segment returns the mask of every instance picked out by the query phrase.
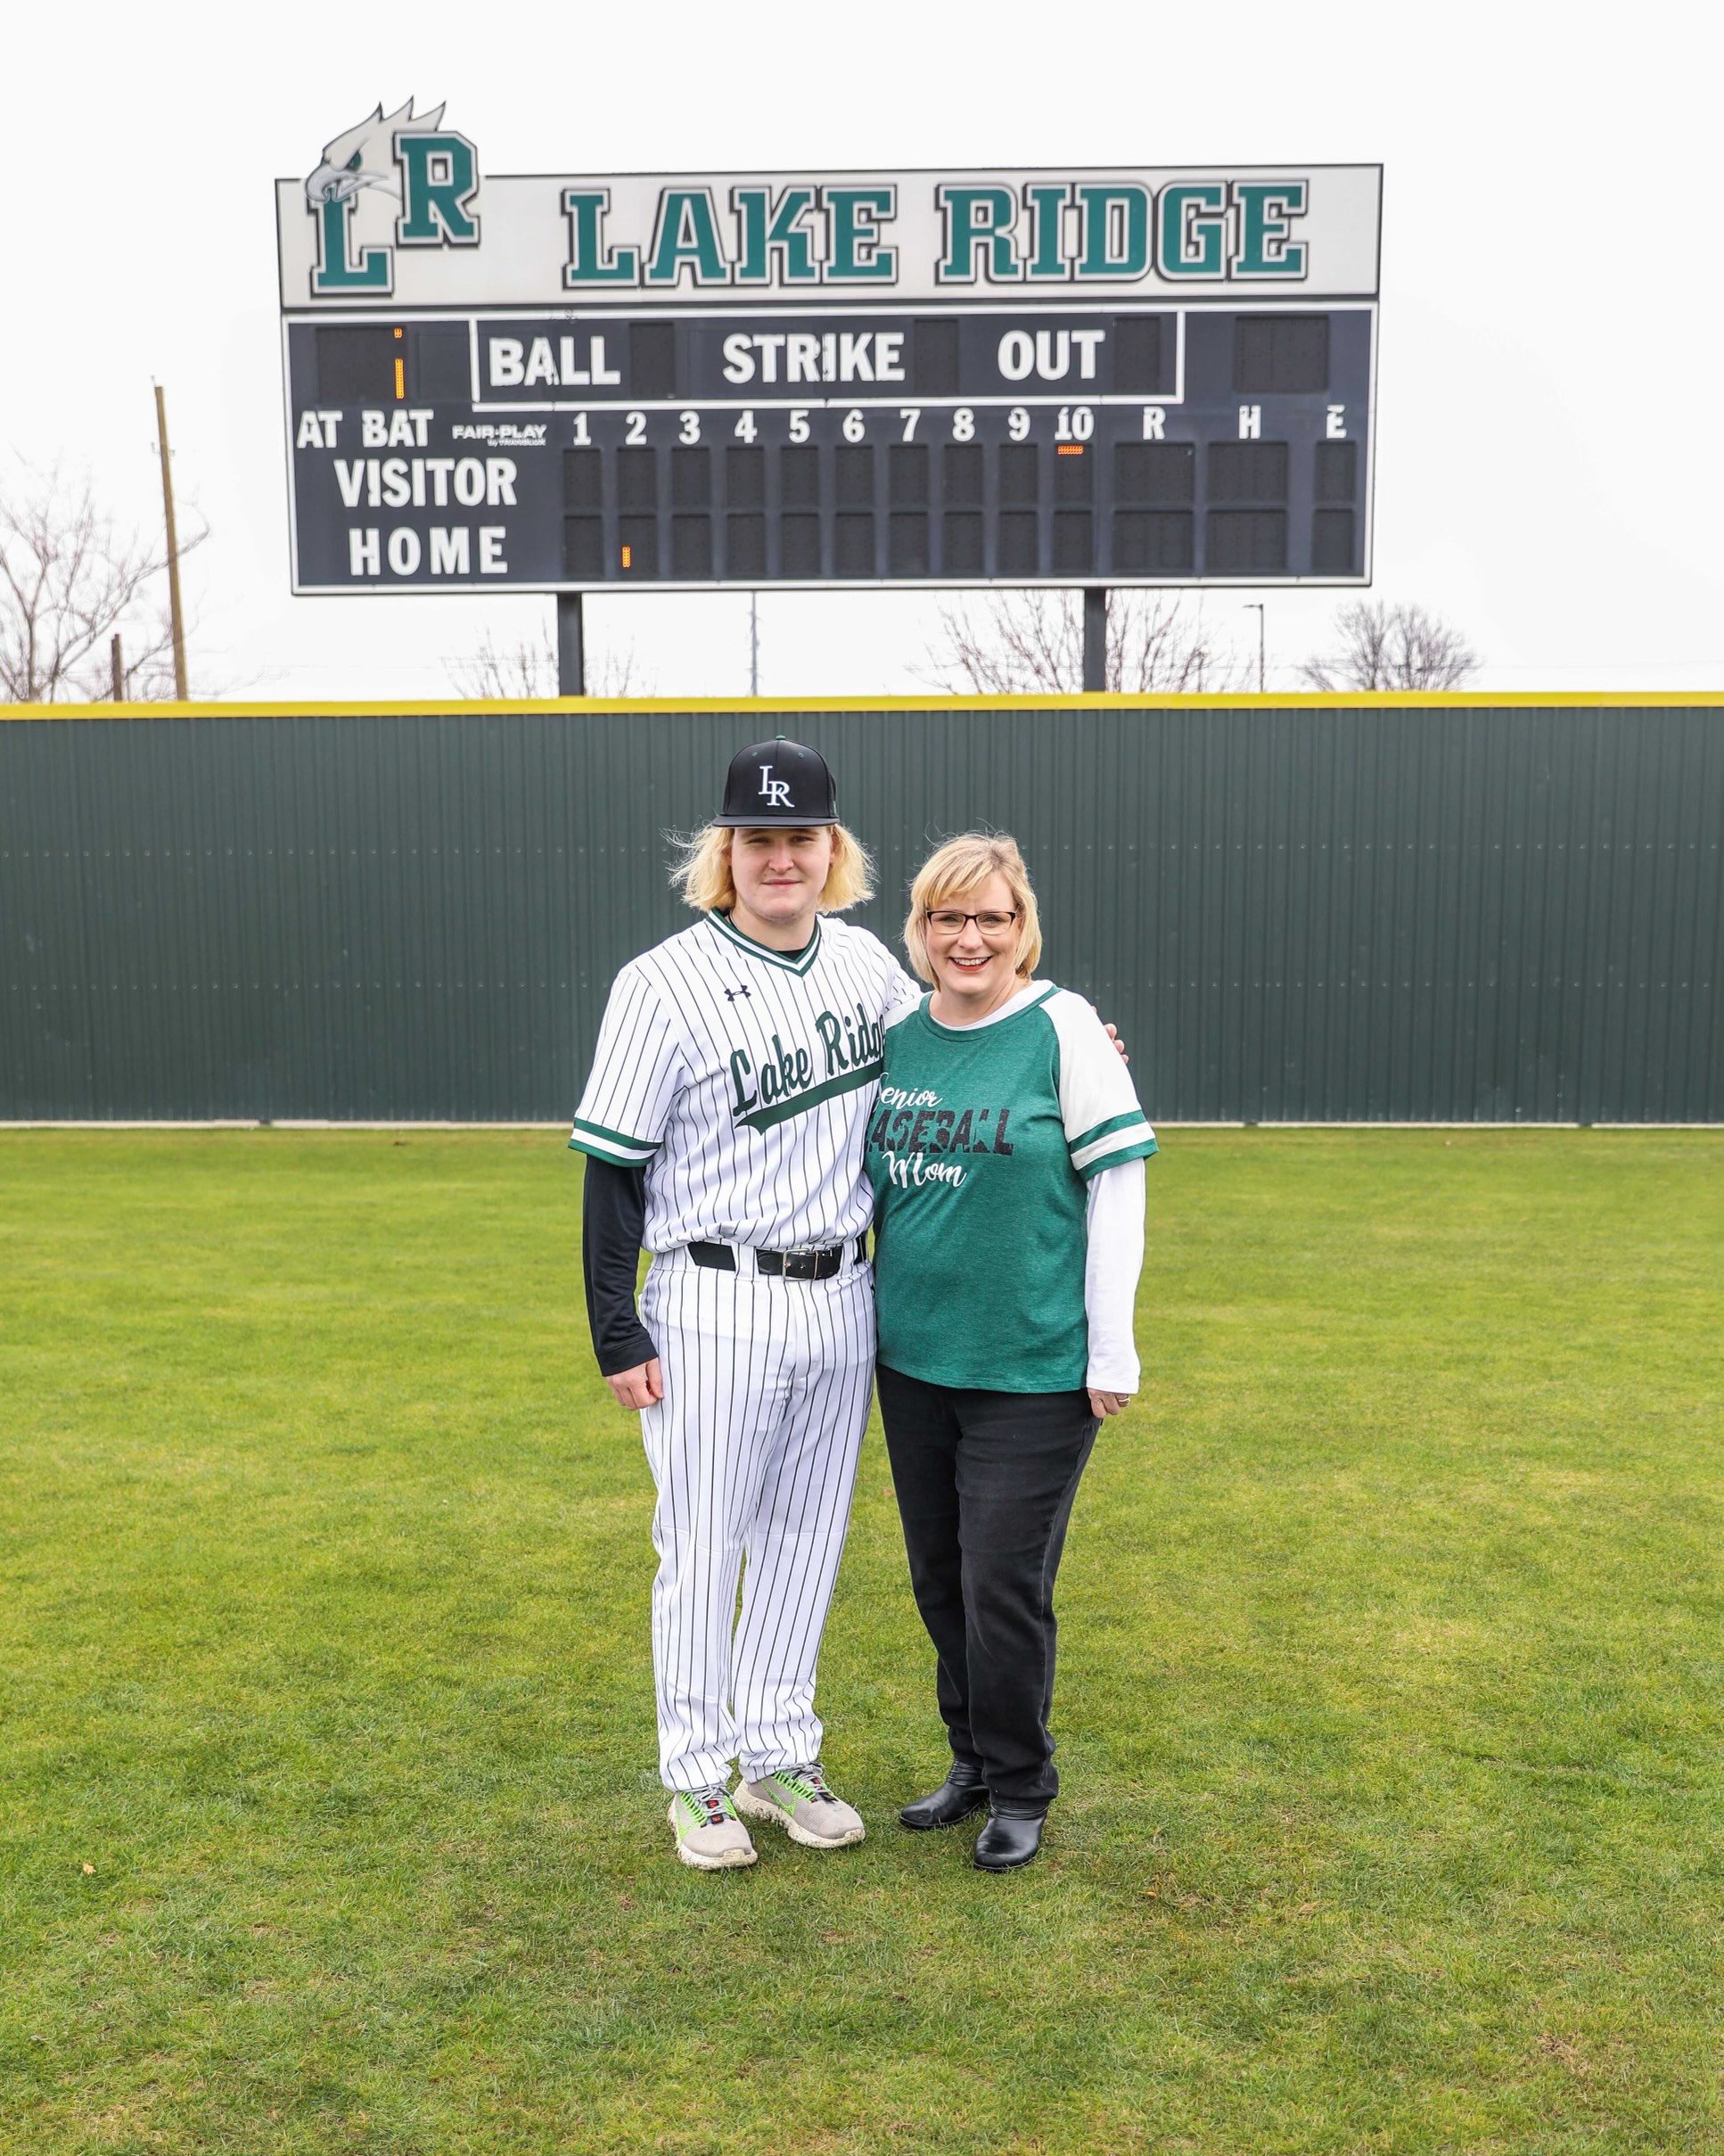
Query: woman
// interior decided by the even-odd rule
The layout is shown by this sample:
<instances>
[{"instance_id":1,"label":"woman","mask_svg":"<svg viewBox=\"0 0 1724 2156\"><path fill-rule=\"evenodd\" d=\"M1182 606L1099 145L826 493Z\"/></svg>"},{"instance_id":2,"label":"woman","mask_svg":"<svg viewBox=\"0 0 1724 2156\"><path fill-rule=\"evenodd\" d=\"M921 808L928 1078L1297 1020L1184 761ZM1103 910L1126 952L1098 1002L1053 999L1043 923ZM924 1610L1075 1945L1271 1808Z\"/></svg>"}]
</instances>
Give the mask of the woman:
<instances>
[{"instance_id":1,"label":"woman","mask_svg":"<svg viewBox=\"0 0 1724 2156\"><path fill-rule=\"evenodd\" d=\"M1018 847L1009 837L967 835L940 846L915 877L904 937L914 966L933 993L889 1022L879 1104L871 1123L866 1162L876 1197L877 1387L915 1596L938 1657L938 1703L952 1740L953 1767L943 1787L899 1813L911 1829L947 1826L987 1806L974 1862L984 1870L1008 1870L1033 1859L1058 1782L1048 1732L1056 1638L1051 1593L1076 1489L1101 1421L1122 1410L1139 1380L1131 1317L1143 1248L1144 1160L1158 1148L1129 1078L1091 1006L1033 975L1042 942L1035 898Z\"/></svg>"}]
</instances>

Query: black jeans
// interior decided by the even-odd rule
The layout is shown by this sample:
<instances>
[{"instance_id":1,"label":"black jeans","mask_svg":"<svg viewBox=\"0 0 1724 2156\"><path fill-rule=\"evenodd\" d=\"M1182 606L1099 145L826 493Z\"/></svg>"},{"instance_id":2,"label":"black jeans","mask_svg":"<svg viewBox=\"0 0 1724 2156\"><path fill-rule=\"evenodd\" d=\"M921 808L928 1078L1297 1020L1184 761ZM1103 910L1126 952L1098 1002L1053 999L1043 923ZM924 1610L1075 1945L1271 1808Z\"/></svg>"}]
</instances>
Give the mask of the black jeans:
<instances>
[{"instance_id":1,"label":"black jeans","mask_svg":"<svg viewBox=\"0 0 1724 2156\"><path fill-rule=\"evenodd\" d=\"M938 1657L937 1697L956 1762L981 1770L996 1811L1039 1817L1058 1791L1047 1722L1052 1702L1056 1633L1052 1592L1075 1494L1098 1428L1086 1391L1018 1394L940 1387L880 1366L876 1383L915 1600Z\"/></svg>"}]
</instances>

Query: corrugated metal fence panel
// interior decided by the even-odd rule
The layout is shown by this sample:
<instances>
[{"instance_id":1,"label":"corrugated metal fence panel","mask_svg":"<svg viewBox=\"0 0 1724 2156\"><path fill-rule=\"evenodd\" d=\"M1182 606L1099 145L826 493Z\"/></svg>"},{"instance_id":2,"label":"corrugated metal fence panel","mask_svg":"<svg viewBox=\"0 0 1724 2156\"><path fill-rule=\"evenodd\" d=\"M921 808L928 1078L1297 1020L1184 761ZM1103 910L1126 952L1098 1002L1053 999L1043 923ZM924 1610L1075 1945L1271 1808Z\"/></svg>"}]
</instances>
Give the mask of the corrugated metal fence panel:
<instances>
[{"instance_id":1,"label":"corrugated metal fence panel","mask_svg":"<svg viewBox=\"0 0 1724 2156\"><path fill-rule=\"evenodd\" d=\"M8 722L0 733L0 1117L560 1118L571 1111L610 977L623 959L686 919L665 885L666 835L704 820L728 755L752 736L782 731L819 745L838 771L845 818L879 851L883 897L858 917L895 942L908 877L932 841L980 823L1017 833L1036 873L1048 932L1045 974L1090 994L1128 1035L1145 1103L1165 1119L1724 1121L1724 712L1703 706L981 708L915 711L236 716Z\"/></svg>"}]
</instances>

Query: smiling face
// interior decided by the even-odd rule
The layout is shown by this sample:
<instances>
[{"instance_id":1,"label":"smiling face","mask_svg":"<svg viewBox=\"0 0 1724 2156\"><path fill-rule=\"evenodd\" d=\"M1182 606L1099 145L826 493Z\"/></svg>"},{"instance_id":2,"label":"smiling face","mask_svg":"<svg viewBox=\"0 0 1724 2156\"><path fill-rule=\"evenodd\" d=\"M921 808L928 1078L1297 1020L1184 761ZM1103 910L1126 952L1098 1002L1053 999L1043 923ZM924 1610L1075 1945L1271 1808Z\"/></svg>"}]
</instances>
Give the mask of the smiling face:
<instances>
[{"instance_id":1,"label":"smiling face","mask_svg":"<svg viewBox=\"0 0 1724 2156\"><path fill-rule=\"evenodd\" d=\"M817 907L832 864L833 835L830 827L761 827L735 830L730 850L732 877L737 893L735 924L746 934L777 948L799 948L812 935Z\"/></svg>"},{"instance_id":2,"label":"smiling face","mask_svg":"<svg viewBox=\"0 0 1724 2156\"><path fill-rule=\"evenodd\" d=\"M924 916L924 934L928 961L935 980L935 1016L960 1024L973 1023L1005 1002L1022 984L1016 970L1019 920L1013 890L1004 876L996 872L961 895L931 901ZM945 917L989 915L1001 917L986 927L975 918L965 918L956 930Z\"/></svg>"}]
</instances>

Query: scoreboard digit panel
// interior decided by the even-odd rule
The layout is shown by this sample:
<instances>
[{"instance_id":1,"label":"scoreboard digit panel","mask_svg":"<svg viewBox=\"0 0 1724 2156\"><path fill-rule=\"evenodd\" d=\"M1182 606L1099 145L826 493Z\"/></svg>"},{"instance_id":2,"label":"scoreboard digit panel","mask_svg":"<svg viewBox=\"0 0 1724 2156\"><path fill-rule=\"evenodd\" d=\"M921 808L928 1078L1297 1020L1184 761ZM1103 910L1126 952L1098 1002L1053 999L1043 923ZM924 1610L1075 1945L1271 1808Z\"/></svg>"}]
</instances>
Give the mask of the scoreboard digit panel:
<instances>
[{"instance_id":1,"label":"scoreboard digit panel","mask_svg":"<svg viewBox=\"0 0 1724 2156\"><path fill-rule=\"evenodd\" d=\"M1373 404L1383 169L1363 163L496 175L445 110L408 104L328 137L305 177L275 183L295 589L309 592L1013 584L1368 582Z\"/></svg>"},{"instance_id":2,"label":"scoreboard digit panel","mask_svg":"<svg viewBox=\"0 0 1724 2156\"><path fill-rule=\"evenodd\" d=\"M1204 583L1367 582L1375 306L919 309L850 314L617 312L300 322L286 325L296 588L306 591L450 588L569 589Z\"/></svg>"}]
</instances>

